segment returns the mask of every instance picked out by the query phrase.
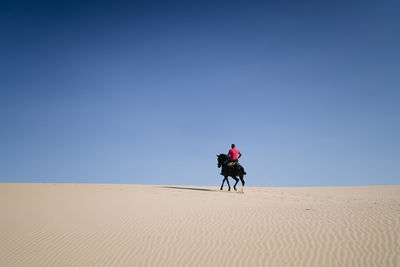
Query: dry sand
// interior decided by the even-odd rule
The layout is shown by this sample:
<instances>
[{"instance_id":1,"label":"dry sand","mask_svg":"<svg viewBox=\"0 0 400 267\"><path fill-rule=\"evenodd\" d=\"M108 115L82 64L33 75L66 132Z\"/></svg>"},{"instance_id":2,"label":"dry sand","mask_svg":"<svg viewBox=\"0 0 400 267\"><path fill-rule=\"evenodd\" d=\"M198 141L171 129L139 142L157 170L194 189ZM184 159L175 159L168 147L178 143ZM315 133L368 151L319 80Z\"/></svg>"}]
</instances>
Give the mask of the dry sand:
<instances>
[{"instance_id":1,"label":"dry sand","mask_svg":"<svg viewBox=\"0 0 400 267\"><path fill-rule=\"evenodd\" d=\"M90 184L14 184L2 183L0 187L0 266L305 266L400 266L400 186L333 187L295 188L245 188L245 194L218 191L216 187L124 185Z\"/></svg>"}]
</instances>

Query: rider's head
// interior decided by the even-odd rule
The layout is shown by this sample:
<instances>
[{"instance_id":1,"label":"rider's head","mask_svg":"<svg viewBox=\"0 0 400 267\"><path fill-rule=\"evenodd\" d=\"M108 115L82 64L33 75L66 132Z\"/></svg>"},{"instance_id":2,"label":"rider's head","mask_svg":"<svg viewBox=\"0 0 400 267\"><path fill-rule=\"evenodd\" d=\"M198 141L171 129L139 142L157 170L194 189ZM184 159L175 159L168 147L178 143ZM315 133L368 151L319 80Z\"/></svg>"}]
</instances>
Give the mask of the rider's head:
<instances>
[{"instance_id":1,"label":"rider's head","mask_svg":"<svg viewBox=\"0 0 400 267\"><path fill-rule=\"evenodd\" d=\"M235 148L235 144L233 144L232 143L231 148Z\"/></svg>"}]
</instances>

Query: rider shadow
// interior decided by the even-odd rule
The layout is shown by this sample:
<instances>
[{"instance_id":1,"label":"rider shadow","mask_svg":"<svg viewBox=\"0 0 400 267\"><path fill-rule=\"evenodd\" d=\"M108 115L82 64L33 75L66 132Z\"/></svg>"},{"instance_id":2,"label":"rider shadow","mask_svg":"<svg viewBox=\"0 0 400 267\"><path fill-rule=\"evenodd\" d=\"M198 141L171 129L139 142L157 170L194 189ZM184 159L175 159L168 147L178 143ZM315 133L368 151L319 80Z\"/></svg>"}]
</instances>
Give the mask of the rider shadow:
<instances>
[{"instance_id":1,"label":"rider shadow","mask_svg":"<svg viewBox=\"0 0 400 267\"><path fill-rule=\"evenodd\" d=\"M200 191L204 191L215 192L215 190L207 189L200 188L184 187L167 186L162 186L164 187L160 187L163 188L174 189L189 190Z\"/></svg>"}]
</instances>

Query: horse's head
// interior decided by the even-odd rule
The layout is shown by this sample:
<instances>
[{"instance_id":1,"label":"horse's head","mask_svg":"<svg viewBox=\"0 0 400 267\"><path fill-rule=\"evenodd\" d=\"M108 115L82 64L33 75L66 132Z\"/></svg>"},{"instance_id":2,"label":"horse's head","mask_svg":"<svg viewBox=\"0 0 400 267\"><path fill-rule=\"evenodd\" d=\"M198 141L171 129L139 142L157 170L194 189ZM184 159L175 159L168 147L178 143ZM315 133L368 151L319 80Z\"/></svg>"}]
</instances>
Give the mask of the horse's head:
<instances>
[{"instance_id":1,"label":"horse's head","mask_svg":"<svg viewBox=\"0 0 400 267\"><path fill-rule=\"evenodd\" d=\"M227 155L223 154L219 154L221 155L217 155L218 161L218 167L219 169L226 160L227 158Z\"/></svg>"}]
</instances>

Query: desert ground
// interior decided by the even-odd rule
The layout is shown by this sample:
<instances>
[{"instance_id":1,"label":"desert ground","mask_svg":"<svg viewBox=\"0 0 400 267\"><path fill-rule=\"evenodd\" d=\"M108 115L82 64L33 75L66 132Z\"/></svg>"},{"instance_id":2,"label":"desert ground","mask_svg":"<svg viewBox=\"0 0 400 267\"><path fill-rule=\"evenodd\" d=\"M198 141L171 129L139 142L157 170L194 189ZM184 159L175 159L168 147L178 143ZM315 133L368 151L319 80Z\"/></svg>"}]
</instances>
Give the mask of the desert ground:
<instances>
[{"instance_id":1,"label":"desert ground","mask_svg":"<svg viewBox=\"0 0 400 267\"><path fill-rule=\"evenodd\" d=\"M308 266L400 266L400 186L267 188L246 187L244 194L219 190L215 187L151 185L1 183L0 188L0 266Z\"/></svg>"}]
</instances>

